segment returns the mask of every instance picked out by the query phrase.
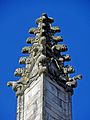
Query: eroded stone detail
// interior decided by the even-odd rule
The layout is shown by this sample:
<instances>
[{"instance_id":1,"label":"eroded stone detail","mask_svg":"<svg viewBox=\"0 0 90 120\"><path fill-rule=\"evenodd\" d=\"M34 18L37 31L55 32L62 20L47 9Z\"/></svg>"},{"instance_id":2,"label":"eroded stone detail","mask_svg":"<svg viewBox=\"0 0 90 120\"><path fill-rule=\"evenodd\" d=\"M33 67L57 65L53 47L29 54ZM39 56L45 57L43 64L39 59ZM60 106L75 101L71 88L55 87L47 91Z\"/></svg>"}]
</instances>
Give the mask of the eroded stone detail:
<instances>
[{"instance_id":1,"label":"eroded stone detail","mask_svg":"<svg viewBox=\"0 0 90 120\"><path fill-rule=\"evenodd\" d=\"M19 61L20 64L24 64L26 65L25 68L17 68L15 72L14 73L15 76L20 76L21 78L17 81L12 81L8 82L7 86L12 86L12 88L16 93L17 96L21 94L22 95L24 91L32 82L32 81L37 80L38 77L43 73L46 75L50 76L50 78L54 79L58 84L63 86L67 91L71 91L76 87L77 83L77 79L81 79L82 76L80 75L76 76L72 78L71 79L70 74L74 73L74 69L73 66L67 65L65 67L64 62L70 61L71 59L69 54L63 55L62 54L62 53L67 51L68 49L66 45L58 43L60 42L64 41L63 40L62 36L54 36L54 34L59 32L61 31L59 27L58 26L54 26L52 27L51 25L54 21L54 19L50 17L48 17L46 13L43 13L41 17L36 20L36 24L39 26L36 28L30 28L29 31L30 34L34 34L36 36L27 38L26 42L29 44L32 44L32 46L26 46L23 48L22 49L22 53L30 55L27 57L21 57Z\"/></svg>"}]
</instances>

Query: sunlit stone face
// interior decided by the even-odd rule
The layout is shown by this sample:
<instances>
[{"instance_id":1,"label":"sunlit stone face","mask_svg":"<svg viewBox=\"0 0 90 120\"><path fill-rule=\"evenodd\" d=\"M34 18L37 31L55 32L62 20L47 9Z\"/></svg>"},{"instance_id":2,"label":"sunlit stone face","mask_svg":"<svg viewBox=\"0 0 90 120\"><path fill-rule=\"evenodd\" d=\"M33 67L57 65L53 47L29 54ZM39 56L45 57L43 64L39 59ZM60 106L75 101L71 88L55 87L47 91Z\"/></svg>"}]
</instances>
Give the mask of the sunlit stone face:
<instances>
[{"instance_id":1,"label":"sunlit stone face","mask_svg":"<svg viewBox=\"0 0 90 120\"><path fill-rule=\"evenodd\" d=\"M30 88L27 89L24 94L24 120L41 120L42 108L42 101L43 103L42 99L43 95L42 97L42 86L41 85L42 81L39 80L39 77L38 80L31 84Z\"/></svg>"}]
</instances>

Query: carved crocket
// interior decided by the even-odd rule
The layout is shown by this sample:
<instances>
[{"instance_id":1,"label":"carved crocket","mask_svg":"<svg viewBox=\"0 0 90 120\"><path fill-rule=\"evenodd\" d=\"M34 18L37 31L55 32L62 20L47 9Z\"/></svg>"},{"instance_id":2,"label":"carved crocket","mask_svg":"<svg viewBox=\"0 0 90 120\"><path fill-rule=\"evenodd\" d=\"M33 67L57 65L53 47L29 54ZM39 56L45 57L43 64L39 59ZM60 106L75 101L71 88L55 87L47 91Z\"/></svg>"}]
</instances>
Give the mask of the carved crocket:
<instances>
[{"instance_id":1,"label":"carved crocket","mask_svg":"<svg viewBox=\"0 0 90 120\"><path fill-rule=\"evenodd\" d=\"M16 96L23 94L24 88L22 83L17 82L13 81L9 81L7 84L7 86L12 86L12 89L16 92Z\"/></svg>"},{"instance_id":2,"label":"carved crocket","mask_svg":"<svg viewBox=\"0 0 90 120\"><path fill-rule=\"evenodd\" d=\"M17 68L14 73L15 76L23 76L25 73L26 69L24 68Z\"/></svg>"},{"instance_id":3,"label":"carved crocket","mask_svg":"<svg viewBox=\"0 0 90 120\"><path fill-rule=\"evenodd\" d=\"M63 67L63 71L65 74L69 73L70 74L75 72L74 68L72 67L74 66L66 65L67 66Z\"/></svg>"},{"instance_id":4,"label":"carved crocket","mask_svg":"<svg viewBox=\"0 0 90 120\"><path fill-rule=\"evenodd\" d=\"M54 45L52 48L52 51L55 52L55 50L60 51L58 52L63 52L67 51L67 46L63 44L56 44L58 45Z\"/></svg>"},{"instance_id":5,"label":"carved crocket","mask_svg":"<svg viewBox=\"0 0 90 120\"><path fill-rule=\"evenodd\" d=\"M73 88L77 87L77 82L78 78L80 81L82 79L82 75L78 75L72 78L70 78L69 77L68 82L66 82L66 86L67 84L68 86Z\"/></svg>"}]
</instances>

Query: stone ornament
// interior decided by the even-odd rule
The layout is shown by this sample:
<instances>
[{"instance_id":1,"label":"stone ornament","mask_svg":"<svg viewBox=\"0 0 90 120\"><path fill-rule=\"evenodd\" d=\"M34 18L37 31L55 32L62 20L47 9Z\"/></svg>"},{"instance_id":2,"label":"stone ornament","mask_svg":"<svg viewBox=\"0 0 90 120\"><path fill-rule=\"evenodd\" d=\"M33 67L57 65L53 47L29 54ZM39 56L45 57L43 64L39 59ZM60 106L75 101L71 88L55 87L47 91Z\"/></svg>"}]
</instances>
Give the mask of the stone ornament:
<instances>
[{"instance_id":1,"label":"stone ornament","mask_svg":"<svg viewBox=\"0 0 90 120\"><path fill-rule=\"evenodd\" d=\"M12 86L12 88L16 93L17 97L18 95L22 95L26 88L35 80L43 73L46 75L50 76L51 79L58 83L56 84L62 85L68 92L73 91L73 87L74 89L77 85L77 80L82 78L82 76L80 75L78 75L72 78L71 79L70 74L74 73L75 70L74 70L73 66L67 65L65 67L64 63L70 61L71 59L70 55L69 54L63 55L62 53L67 51L68 49L66 45L62 44L59 43L63 41L63 40L62 36L55 36L53 35L61 31L59 27L57 26L51 26L54 21L54 19L50 17L48 17L46 13L43 13L41 17L36 20L36 24L39 26L36 28L30 28L29 31L30 34L34 34L36 36L34 37L30 37L26 39L27 44L31 44L30 46L26 46L23 48L22 49L22 53L27 54L28 54L28 57L21 57L19 61L20 64L24 64L26 65L25 68L17 68L14 73L15 76L20 76L21 78L17 81L11 81L7 83L8 86Z\"/></svg>"}]
</instances>

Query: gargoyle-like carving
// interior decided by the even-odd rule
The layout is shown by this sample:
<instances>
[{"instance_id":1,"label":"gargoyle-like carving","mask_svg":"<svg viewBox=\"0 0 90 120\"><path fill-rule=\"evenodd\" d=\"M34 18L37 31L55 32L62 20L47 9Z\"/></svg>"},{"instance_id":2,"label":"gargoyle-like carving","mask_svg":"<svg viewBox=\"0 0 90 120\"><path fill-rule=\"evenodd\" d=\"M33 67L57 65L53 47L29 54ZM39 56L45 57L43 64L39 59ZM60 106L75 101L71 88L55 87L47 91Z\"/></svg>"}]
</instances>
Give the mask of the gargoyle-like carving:
<instances>
[{"instance_id":1,"label":"gargoyle-like carving","mask_svg":"<svg viewBox=\"0 0 90 120\"><path fill-rule=\"evenodd\" d=\"M14 81L9 81L7 84L7 86L12 86L12 89L16 92L16 96L21 95L22 95L24 91L24 87L22 83L18 83Z\"/></svg>"},{"instance_id":2,"label":"gargoyle-like carving","mask_svg":"<svg viewBox=\"0 0 90 120\"><path fill-rule=\"evenodd\" d=\"M77 82L78 78L80 81L82 79L82 75L78 75L72 78L70 78L69 77L68 82L66 82L66 86L67 84L68 86L73 88L77 87Z\"/></svg>"},{"instance_id":3,"label":"gargoyle-like carving","mask_svg":"<svg viewBox=\"0 0 90 120\"><path fill-rule=\"evenodd\" d=\"M47 71L46 62L47 64L47 57L45 55L41 54L38 58L36 62L36 64L38 67L39 74L40 74Z\"/></svg>"}]
</instances>

